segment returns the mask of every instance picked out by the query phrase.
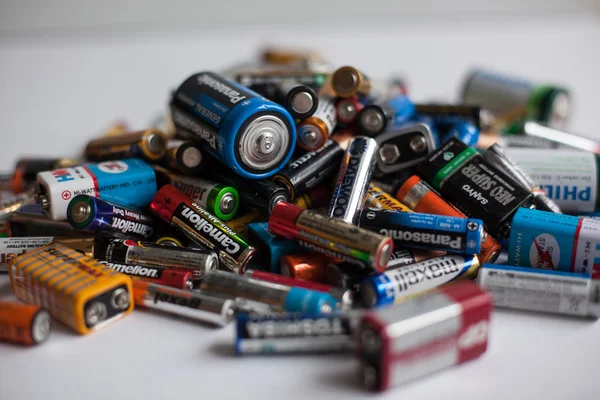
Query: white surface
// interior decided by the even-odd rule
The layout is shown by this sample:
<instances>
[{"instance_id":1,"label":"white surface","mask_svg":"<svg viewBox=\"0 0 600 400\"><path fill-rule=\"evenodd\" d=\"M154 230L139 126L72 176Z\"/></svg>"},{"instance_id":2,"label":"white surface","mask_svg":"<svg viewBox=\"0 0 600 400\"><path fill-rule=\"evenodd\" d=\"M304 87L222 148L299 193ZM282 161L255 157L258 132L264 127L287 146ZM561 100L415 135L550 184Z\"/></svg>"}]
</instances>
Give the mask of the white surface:
<instances>
[{"instance_id":1,"label":"white surface","mask_svg":"<svg viewBox=\"0 0 600 400\"><path fill-rule=\"evenodd\" d=\"M105 34L78 31L45 35L0 35L0 118L2 130L2 155L0 170L9 170L19 154L71 155L111 121L122 116L141 129L166 102L168 90L195 71L224 67L250 56L265 41L319 48L336 64L353 63L375 78L397 72L407 75L414 99L455 99L461 78L469 66L482 65L542 81L565 83L571 88L575 102L572 129L597 138L600 53L600 26L594 17L545 21L519 18L495 20L493 16L479 23L457 19L450 23L415 20L369 27L318 24L301 27L278 26L191 32L169 30ZM0 343L0 399L123 399L230 398L275 399L362 398L366 394L356 386L355 362L351 356L259 357L238 359L232 356L233 327L218 330L138 310L131 316L88 337L79 337L56 322L49 342L31 349ZM600 324L575 319L506 312L494 312L489 350L481 359L385 393L379 398L524 399L597 399L600 392ZM0 294L10 293L7 277L0 277Z\"/></svg>"}]
</instances>

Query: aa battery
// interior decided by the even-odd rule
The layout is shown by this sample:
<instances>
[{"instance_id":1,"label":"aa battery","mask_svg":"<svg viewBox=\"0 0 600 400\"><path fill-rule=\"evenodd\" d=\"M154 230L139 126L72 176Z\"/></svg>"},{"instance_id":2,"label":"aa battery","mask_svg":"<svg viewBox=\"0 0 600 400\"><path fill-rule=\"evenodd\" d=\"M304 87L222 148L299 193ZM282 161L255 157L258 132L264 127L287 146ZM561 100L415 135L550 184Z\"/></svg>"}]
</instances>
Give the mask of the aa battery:
<instances>
[{"instance_id":1,"label":"aa battery","mask_svg":"<svg viewBox=\"0 0 600 400\"><path fill-rule=\"evenodd\" d=\"M311 210L305 210L288 203L279 203L274 209L269 220L269 230L288 239L292 239L309 249L354 264L368 268L372 268L379 271L383 271L388 262L393 249L392 239L357 227L340 220L334 219L317 213Z\"/></svg>"},{"instance_id":2,"label":"aa battery","mask_svg":"<svg viewBox=\"0 0 600 400\"><path fill-rule=\"evenodd\" d=\"M385 174L395 173L416 165L427 158L436 148L433 133L427 124L421 123L412 124L380 134L376 139L379 149L376 159L376 165L378 170Z\"/></svg>"},{"instance_id":3,"label":"aa battery","mask_svg":"<svg viewBox=\"0 0 600 400\"><path fill-rule=\"evenodd\" d=\"M193 286L194 275L192 271L187 269L185 270L155 266L151 267L147 267L138 265L132 265L122 264L105 261L100 261L100 263L105 265L118 272L123 273L137 279L141 279L154 283L167 286L174 287L181 289L191 290Z\"/></svg>"},{"instance_id":4,"label":"aa battery","mask_svg":"<svg viewBox=\"0 0 600 400\"><path fill-rule=\"evenodd\" d=\"M364 303L371 307L400 303L410 296L418 294L459 279L471 279L475 277L480 265L479 261L476 256L448 255L430 259L400 268L386 271L380 274L368 276L361 285L361 296Z\"/></svg>"},{"instance_id":5,"label":"aa battery","mask_svg":"<svg viewBox=\"0 0 600 400\"><path fill-rule=\"evenodd\" d=\"M331 85L333 90L338 97L346 98L361 95L370 97L375 99L379 99L384 97L387 91L384 85L382 85L372 80L355 68L350 66L344 66L334 71L331 77Z\"/></svg>"},{"instance_id":6,"label":"aa battery","mask_svg":"<svg viewBox=\"0 0 600 400\"><path fill-rule=\"evenodd\" d=\"M154 233L154 224L151 217L136 210L86 195L78 195L72 199L67 208L67 219L72 226L78 229L84 229L94 232L107 231L117 235L136 238L147 239L151 237Z\"/></svg>"},{"instance_id":7,"label":"aa battery","mask_svg":"<svg viewBox=\"0 0 600 400\"><path fill-rule=\"evenodd\" d=\"M200 144L191 141L173 140L168 141L167 149L162 164L171 169L186 174L196 174L204 169L205 157Z\"/></svg>"},{"instance_id":8,"label":"aa battery","mask_svg":"<svg viewBox=\"0 0 600 400\"><path fill-rule=\"evenodd\" d=\"M351 290L302 279L298 279L287 276L256 270L247 270L245 274L252 278L266 281L292 287L299 287L329 294L337 301L342 308L351 308L353 301L353 295Z\"/></svg>"},{"instance_id":9,"label":"aa battery","mask_svg":"<svg viewBox=\"0 0 600 400\"><path fill-rule=\"evenodd\" d=\"M473 124L478 130L481 124L481 109L479 106L460 104L439 104L431 103L429 104L415 104L415 113L418 118L425 117L432 121L436 126L447 127L462 123L468 123Z\"/></svg>"},{"instance_id":10,"label":"aa battery","mask_svg":"<svg viewBox=\"0 0 600 400\"><path fill-rule=\"evenodd\" d=\"M270 177L288 162L294 150L296 139L296 131L294 121L285 108L236 83L227 80L213 72L202 72L187 78L174 93L171 104L172 117L180 135L202 142L208 151L241 176L247 179L258 179Z\"/></svg>"},{"instance_id":11,"label":"aa battery","mask_svg":"<svg viewBox=\"0 0 600 400\"><path fill-rule=\"evenodd\" d=\"M37 173L45 171L66 168L79 164L78 160L70 158L22 158L17 161L15 167L11 180L11 189L14 193L18 194L26 190L28 186L36 181Z\"/></svg>"},{"instance_id":12,"label":"aa battery","mask_svg":"<svg viewBox=\"0 0 600 400\"><path fill-rule=\"evenodd\" d=\"M292 254L282 257L280 261L280 272L283 276L315 282L324 283L325 279L326 268L331 262L330 258L320 253L312 252L313 253Z\"/></svg>"},{"instance_id":13,"label":"aa battery","mask_svg":"<svg viewBox=\"0 0 600 400\"><path fill-rule=\"evenodd\" d=\"M518 183L533 194L534 198L534 202L536 209L544 211L549 211L557 213L561 213L559 206L552 200L546 194L526 173L513 163L513 162L500 146L498 144L494 144L483 153L483 157L491 164L500 169L506 172Z\"/></svg>"},{"instance_id":14,"label":"aa battery","mask_svg":"<svg viewBox=\"0 0 600 400\"><path fill-rule=\"evenodd\" d=\"M570 114L570 98L567 90L558 86L544 85L538 85L526 80L482 70L475 70L470 73L464 81L461 98L463 103L480 106L489 110L499 119L510 123L518 119L531 119L555 128L563 128Z\"/></svg>"},{"instance_id":15,"label":"aa battery","mask_svg":"<svg viewBox=\"0 0 600 400\"><path fill-rule=\"evenodd\" d=\"M318 108L319 103L319 99L315 91L311 87L290 81L269 85L260 85L256 87L256 91L267 98L283 106L290 114L293 118L301 120L305 119L313 115Z\"/></svg>"},{"instance_id":16,"label":"aa battery","mask_svg":"<svg viewBox=\"0 0 600 400\"><path fill-rule=\"evenodd\" d=\"M341 162L352 136L350 132L344 131L337 132L321 147L317 150L308 152L304 154L292 161L283 169L273 177L273 182L287 188L290 194L290 200L293 200L305 193L308 190L324 182L326 182L334 176Z\"/></svg>"},{"instance_id":17,"label":"aa battery","mask_svg":"<svg viewBox=\"0 0 600 400\"><path fill-rule=\"evenodd\" d=\"M468 146L473 146L477 145L479 138L480 133L479 128L472 123L468 122L460 122L452 125L448 130L442 137L441 140L445 141L451 137L456 137Z\"/></svg>"},{"instance_id":18,"label":"aa battery","mask_svg":"<svg viewBox=\"0 0 600 400\"><path fill-rule=\"evenodd\" d=\"M364 206L366 208L372 208L377 209L390 210L402 212L412 212L412 210L390 195L377 186L371 184L368 191Z\"/></svg>"},{"instance_id":19,"label":"aa battery","mask_svg":"<svg viewBox=\"0 0 600 400\"><path fill-rule=\"evenodd\" d=\"M18 298L27 303L39 305L48 309L52 316L83 335L89 333L123 317L132 311L133 305L131 298L131 280L128 276L118 273L73 249L57 243L52 243L23 255L12 261L9 269L12 291Z\"/></svg>"},{"instance_id":20,"label":"aa battery","mask_svg":"<svg viewBox=\"0 0 600 400\"><path fill-rule=\"evenodd\" d=\"M214 165L211 169L211 178L237 189L240 197L241 203L245 209L251 208L256 210L264 216L268 216L271 212L274 206L279 202L286 202L290 200L290 195L285 187L276 184L267 180L252 180L244 179L221 166Z\"/></svg>"},{"instance_id":21,"label":"aa battery","mask_svg":"<svg viewBox=\"0 0 600 400\"><path fill-rule=\"evenodd\" d=\"M178 247L147 242L143 242L99 235L94 238L93 249L93 254L94 258L110 262L131 265L138 265L151 268L155 267L179 269L193 272L195 279L201 279L209 271L217 269L219 265L218 259L215 252L198 249Z\"/></svg>"},{"instance_id":22,"label":"aa battery","mask_svg":"<svg viewBox=\"0 0 600 400\"><path fill-rule=\"evenodd\" d=\"M471 282L463 282L458 284L448 286L394 307L388 307L371 311L363 316L357 328L358 346L358 355L361 362L360 371L364 386L369 390L383 391L393 386L405 383L454 365L463 363L479 356L486 351L492 303L491 296Z\"/></svg>"},{"instance_id":23,"label":"aa battery","mask_svg":"<svg viewBox=\"0 0 600 400\"><path fill-rule=\"evenodd\" d=\"M454 253L475 255L481 251L481 244L486 238L483 229L483 224L481 220L475 219L419 213L410 213L384 210L366 209L361 212L358 226L391 237L394 241L394 247L408 247L444 251Z\"/></svg>"},{"instance_id":24,"label":"aa battery","mask_svg":"<svg viewBox=\"0 0 600 400\"><path fill-rule=\"evenodd\" d=\"M30 203L34 201L34 197L33 193L27 192L14 195L7 198L2 198L0 201L0 221L6 220L10 218L14 212L22 206Z\"/></svg>"},{"instance_id":25,"label":"aa battery","mask_svg":"<svg viewBox=\"0 0 600 400\"><path fill-rule=\"evenodd\" d=\"M349 352L355 348L355 343L353 337L353 329L356 322L351 316L342 314L326 314L317 316L308 314L261 315L248 314L241 314L237 318L235 350L238 355L298 353L304 354L309 353L316 353L321 354L335 352Z\"/></svg>"},{"instance_id":26,"label":"aa battery","mask_svg":"<svg viewBox=\"0 0 600 400\"><path fill-rule=\"evenodd\" d=\"M415 107L408 97L403 95L399 95L390 99L380 102L370 104L364 107L360 112L358 116L357 123L358 128L361 133L368 136L375 136L387 130L397 129L410 120L414 115L415 111Z\"/></svg>"},{"instance_id":27,"label":"aa battery","mask_svg":"<svg viewBox=\"0 0 600 400\"><path fill-rule=\"evenodd\" d=\"M493 301L495 307L516 309L529 311L562 314L584 317L600 318L600 280L590 279L589 275L511 266L484 264L478 274L477 281L480 286L492 295Z\"/></svg>"},{"instance_id":28,"label":"aa battery","mask_svg":"<svg viewBox=\"0 0 600 400\"><path fill-rule=\"evenodd\" d=\"M563 148L565 147L588 151L598 154L600 154L600 142L593 140L571 133L556 129L531 121L524 122L523 134L530 138L535 138L549 141L554 144L554 148Z\"/></svg>"},{"instance_id":29,"label":"aa battery","mask_svg":"<svg viewBox=\"0 0 600 400\"><path fill-rule=\"evenodd\" d=\"M318 107L314 114L300 122L297 127L297 146L306 151L313 151L321 148L332 134L336 126L337 122L335 103L335 98L328 96L320 95L318 102Z\"/></svg>"},{"instance_id":30,"label":"aa battery","mask_svg":"<svg viewBox=\"0 0 600 400\"><path fill-rule=\"evenodd\" d=\"M160 159L165 155L167 143L167 138L162 132L157 129L147 129L149 130L106 136L91 140L87 145L84 152L85 157L90 161L104 161L117 159L138 157L143 158L149 161L156 161Z\"/></svg>"},{"instance_id":31,"label":"aa battery","mask_svg":"<svg viewBox=\"0 0 600 400\"><path fill-rule=\"evenodd\" d=\"M185 194L192 200L219 218L224 221L230 220L236 216L240 205L239 195L238 190L234 187L227 185L200 178L181 175L175 175L164 169L155 167L157 173L158 181L161 186L165 184L171 184Z\"/></svg>"},{"instance_id":32,"label":"aa battery","mask_svg":"<svg viewBox=\"0 0 600 400\"><path fill-rule=\"evenodd\" d=\"M378 148L377 143L374 139L362 136L358 136L351 140L344 156L338 172L338 177L334 189L328 211L329 216L355 225L365 201L375 162L376 154Z\"/></svg>"},{"instance_id":33,"label":"aa battery","mask_svg":"<svg viewBox=\"0 0 600 400\"><path fill-rule=\"evenodd\" d=\"M50 334L51 322L50 313L44 308L33 305L4 301L0 300L0 340L25 345L36 345L46 341Z\"/></svg>"},{"instance_id":34,"label":"aa battery","mask_svg":"<svg viewBox=\"0 0 600 400\"><path fill-rule=\"evenodd\" d=\"M179 316L217 326L225 326L233 319L235 311L234 301L227 299L222 299L198 292L173 288L139 280L133 280L133 297L136 307L146 308L161 311L167 314Z\"/></svg>"},{"instance_id":35,"label":"aa battery","mask_svg":"<svg viewBox=\"0 0 600 400\"><path fill-rule=\"evenodd\" d=\"M77 195L84 194L126 206L143 207L149 204L156 192L156 178L154 170L145 162L140 159L133 158L123 160L107 161L96 164L89 163L70 168L42 172L37 175L37 201L52 220L66 220L67 207L71 199Z\"/></svg>"},{"instance_id":36,"label":"aa battery","mask_svg":"<svg viewBox=\"0 0 600 400\"><path fill-rule=\"evenodd\" d=\"M360 112L366 104L365 100L358 97L351 97L349 98L341 98L337 99L335 104L337 121L342 124L348 125L353 124L356 120Z\"/></svg>"},{"instance_id":37,"label":"aa battery","mask_svg":"<svg viewBox=\"0 0 600 400\"><path fill-rule=\"evenodd\" d=\"M232 230L223 222L201 207L172 185L165 185L158 191L150 206L152 212L172 226L188 238L198 244L216 252L222 265L237 273L241 273L250 259L257 251L240 236Z\"/></svg>"},{"instance_id":38,"label":"aa battery","mask_svg":"<svg viewBox=\"0 0 600 400\"><path fill-rule=\"evenodd\" d=\"M594 153L569 150L527 149L505 149L506 154L521 169L547 194L548 198L555 202L562 211L570 213L592 212L600 208L600 183L598 176L600 169L600 156Z\"/></svg>"},{"instance_id":39,"label":"aa battery","mask_svg":"<svg viewBox=\"0 0 600 400\"><path fill-rule=\"evenodd\" d=\"M202 281L200 289L208 293L212 292L227 295L231 297L240 297L274 306L282 310L289 312L305 312L314 314L327 313L331 312L336 306L336 301L331 295L324 293L297 287L290 287L282 285L251 278L247 276L234 274L224 271L211 271Z\"/></svg>"},{"instance_id":40,"label":"aa battery","mask_svg":"<svg viewBox=\"0 0 600 400\"><path fill-rule=\"evenodd\" d=\"M71 226L67 221L56 221L49 218L45 213L39 204L25 204L11 214L9 221L10 224L11 236L20 237L45 236L75 236L79 237L89 235Z\"/></svg>"},{"instance_id":41,"label":"aa battery","mask_svg":"<svg viewBox=\"0 0 600 400\"><path fill-rule=\"evenodd\" d=\"M399 189L396 195L397 199L407 206L417 212L429 214L443 215L457 217L466 217L464 214L453 207L445 201L425 182L415 175L408 179ZM486 239L481 245L481 251L478 258L483 262L494 262L500 254L502 247L499 242L489 235L486 234Z\"/></svg>"},{"instance_id":42,"label":"aa battery","mask_svg":"<svg viewBox=\"0 0 600 400\"><path fill-rule=\"evenodd\" d=\"M566 271L590 275L595 271L600 271L600 259L596 257L597 250L600 246L600 220L521 208L517 212L513 218L509 243L508 263L512 265Z\"/></svg>"},{"instance_id":43,"label":"aa battery","mask_svg":"<svg viewBox=\"0 0 600 400\"><path fill-rule=\"evenodd\" d=\"M262 87L267 86L277 85L285 83L294 82L298 84L305 85L317 91L325 85L329 77L328 73L311 69L301 68L250 68L252 69L239 70L234 73L235 80L242 85L256 91L263 91Z\"/></svg>"},{"instance_id":44,"label":"aa battery","mask_svg":"<svg viewBox=\"0 0 600 400\"><path fill-rule=\"evenodd\" d=\"M248 241L258 250L258 254L253 261L272 273L280 273L280 259L289 254L295 254L300 253L304 250L300 245L292 241L282 239L269 232L267 222L255 222L247 225L246 234Z\"/></svg>"},{"instance_id":45,"label":"aa battery","mask_svg":"<svg viewBox=\"0 0 600 400\"><path fill-rule=\"evenodd\" d=\"M530 206L533 195L522 187L505 173L490 164L479 155L475 149L467 146L457 138L451 138L421 163L417 167L419 174L425 179L450 202L469 217L482 219L489 234L500 240L507 236L510 229L510 220L518 208Z\"/></svg>"}]
</instances>

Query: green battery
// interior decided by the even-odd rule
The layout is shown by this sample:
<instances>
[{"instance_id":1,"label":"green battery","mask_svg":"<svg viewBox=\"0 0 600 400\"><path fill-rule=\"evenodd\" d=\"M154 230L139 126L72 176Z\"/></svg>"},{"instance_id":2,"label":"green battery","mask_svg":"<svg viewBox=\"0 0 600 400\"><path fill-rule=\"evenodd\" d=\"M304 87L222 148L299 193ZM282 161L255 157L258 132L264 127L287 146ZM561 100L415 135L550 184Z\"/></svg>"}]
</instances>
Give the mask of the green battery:
<instances>
[{"instance_id":1,"label":"green battery","mask_svg":"<svg viewBox=\"0 0 600 400\"><path fill-rule=\"evenodd\" d=\"M476 105L488 110L501 122L505 133L521 133L524 121L531 120L538 122L553 128L560 129L565 126L570 114L570 101L569 92L564 88L555 85L537 84L527 80L507 76L484 70L475 70L470 73L464 82L462 93L462 102L467 104Z\"/></svg>"},{"instance_id":2,"label":"green battery","mask_svg":"<svg viewBox=\"0 0 600 400\"><path fill-rule=\"evenodd\" d=\"M166 184L171 184L188 196L196 203L220 219L226 221L230 220L236 216L240 204L238 191L234 187L195 177L174 174L164 168L158 166L154 166L157 176L158 185L161 187Z\"/></svg>"}]
</instances>

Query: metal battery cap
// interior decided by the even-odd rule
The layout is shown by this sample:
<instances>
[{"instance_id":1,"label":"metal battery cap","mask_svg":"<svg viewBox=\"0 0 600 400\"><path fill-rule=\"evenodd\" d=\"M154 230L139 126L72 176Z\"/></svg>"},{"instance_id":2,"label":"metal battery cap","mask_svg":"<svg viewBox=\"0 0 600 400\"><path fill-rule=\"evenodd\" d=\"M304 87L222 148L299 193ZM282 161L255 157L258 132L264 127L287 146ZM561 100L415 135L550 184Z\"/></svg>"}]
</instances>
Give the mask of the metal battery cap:
<instances>
[{"instance_id":1,"label":"metal battery cap","mask_svg":"<svg viewBox=\"0 0 600 400\"><path fill-rule=\"evenodd\" d=\"M345 121L349 121L355 118L357 112L357 108L353 101L349 99L344 99L339 102L336 110L340 119Z\"/></svg>"},{"instance_id":2,"label":"metal battery cap","mask_svg":"<svg viewBox=\"0 0 600 400\"><path fill-rule=\"evenodd\" d=\"M86 306L84 316L85 314L85 319L86 325L90 328L95 326L106 320L107 316L107 308L105 304L99 301L94 301Z\"/></svg>"},{"instance_id":3,"label":"metal battery cap","mask_svg":"<svg viewBox=\"0 0 600 400\"><path fill-rule=\"evenodd\" d=\"M382 131L385 127L386 122L385 117L382 112L378 107L366 107L359 113L359 124L365 133L373 135Z\"/></svg>"},{"instance_id":4,"label":"metal battery cap","mask_svg":"<svg viewBox=\"0 0 600 400\"><path fill-rule=\"evenodd\" d=\"M122 288L118 288L111 294L111 305L114 309L119 310L124 310L128 308L130 304L130 297L129 293L126 289Z\"/></svg>"},{"instance_id":5,"label":"metal battery cap","mask_svg":"<svg viewBox=\"0 0 600 400\"><path fill-rule=\"evenodd\" d=\"M157 160L163 157L166 151L167 140L164 134L160 131L156 129L150 129L145 132L142 141L141 146L144 151L144 155L148 158L152 160Z\"/></svg>"},{"instance_id":6,"label":"metal battery cap","mask_svg":"<svg viewBox=\"0 0 600 400\"><path fill-rule=\"evenodd\" d=\"M92 208L89 199L84 197L79 199L75 198L69 206L68 214L70 218L69 219L77 225L84 225L90 217L92 213Z\"/></svg>"},{"instance_id":7,"label":"metal battery cap","mask_svg":"<svg viewBox=\"0 0 600 400\"><path fill-rule=\"evenodd\" d=\"M263 171L269 170L276 166L287 155L290 144L290 135L287 127L281 118L275 115L263 115L253 120L252 120L240 135L239 146L239 153L242 163L246 166L252 169Z\"/></svg>"},{"instance_id":8,"label":"metal battery cap","mask_svg":"<svg viewBox=\"0 0 600 400\"><path fill-rule=\"evenodd\" d=\"M202 161L202 153L198 148L194 146L190 146L185 149L181 154L181 161L184 166L191 169L198 167Z\"/></svg>"},{"instance_id":9,"label":"metal battery cap","mask_svg":"<svg viewBox=\"0 0 600 400\"><path fill-rule=\"evenodd\" d=\"M51 317L49 312L45 309L40 309L34 317L32 322L31 335L32 338L35 343L40 343L44 341L49 337L51 325Z\"/></svg>"},{"instance_id":10,"label":"metal battery cap","mask_svg":"<svg viewBox=\"0 0 600 400\"><path fill-rule=\"evenodd\" d=\"M427 142L424 136L422 135L417 135L411 139L409 145L411 149L412 150L416 153L421 153L427 150Z\"/></svg>"},{"instance_id":11,"label":"metal battery cap","mask_svg":"<svg viewBox=\"0 0 600 400\"><path fill-rule=\"evenodd\" d=\"M314 104L313 98L310 93L305 91L301 91L294 94L292 97L290 104L292 110L299 114L305 114L309 112L312 108Z\"/></svg>"},{"instance_id":12,"label":"metal battery cap","mask_svg":"<svg viewBox=\"0 0 600 400\"><path fill-rule=\"evenodd\" d=\"M382 146L379 150L379 158L386 164L393 164L400 158L401 154L397 146L393 144L387 143Z\"/></svg>"}]
</instances>

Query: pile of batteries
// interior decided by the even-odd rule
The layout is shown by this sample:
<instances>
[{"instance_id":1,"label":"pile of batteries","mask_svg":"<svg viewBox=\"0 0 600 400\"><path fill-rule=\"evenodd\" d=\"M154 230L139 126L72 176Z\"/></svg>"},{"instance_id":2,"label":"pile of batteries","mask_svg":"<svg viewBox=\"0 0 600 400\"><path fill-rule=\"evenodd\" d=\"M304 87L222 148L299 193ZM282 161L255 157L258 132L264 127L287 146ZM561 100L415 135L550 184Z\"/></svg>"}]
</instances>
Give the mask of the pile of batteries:
<instances>
[{"instance_id":1,"label":"pile of batteries","mask_svg":"<svg viewBox=\"0 0 600 400\"><path fill-rule=\"evenodd\" d=\"M236 319L235 351L239 354L353 352L359 358L361 378L368 389L380 390L474 358L486 351L491 306L596 318L600 312L600 281L594 279L600 235L600 222L593 217L598 199L598 144L561 130L569 113L568 91L478 71L471 74L464 85L461 104L414 104L400 82L379 83L350 66L334 69L316 54L270 49L255 62L238 66L222 73L204 72L193 74L172 93L168 122L164 126L132 133L119 124L87 144L83 159L22 159L3 181L1 267L8 271L13 293L26 304L0 302L0 337L31 345L48 337L51 316L84 335L128 314L135 307L150 308L220 326ZM507 248L507 265L493 264Z\"/></svg>"}]
</instances>

